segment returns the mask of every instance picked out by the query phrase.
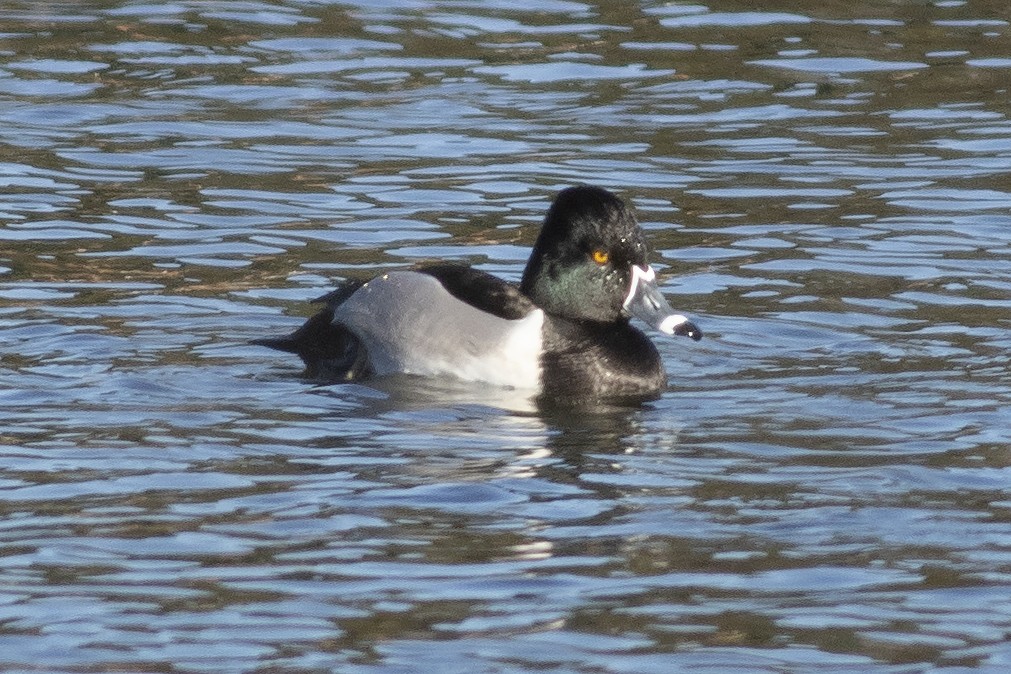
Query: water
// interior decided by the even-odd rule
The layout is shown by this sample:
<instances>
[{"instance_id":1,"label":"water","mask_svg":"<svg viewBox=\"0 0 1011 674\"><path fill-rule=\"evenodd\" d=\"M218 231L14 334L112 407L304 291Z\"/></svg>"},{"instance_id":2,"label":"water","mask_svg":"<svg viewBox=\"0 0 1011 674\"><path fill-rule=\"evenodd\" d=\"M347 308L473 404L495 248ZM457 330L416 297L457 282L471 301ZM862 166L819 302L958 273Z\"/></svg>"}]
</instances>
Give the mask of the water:
<instances>
[{"instance_id":1,"label":"water","mask_svg":"<svg viewBox=\"0 0 1011 674\"><path fill-rule=\"evenodd\" d=\"M678 672L1005 672L1011 665L1011 555L1009 314L1011 283L1007 19L996 2L773 4L758 10L740 3L390 2L10 3L0 11L0 663L5 671ZM552 194L577 181L610 187L636 205L672 305L696 315L707 336L700 344L656 338L672 380L663 398L637 409L540 410L510 392L414 380L318 388L299 379L296 360L246 344L248 339L291 329L335 280L435 259L457 259L516 280Z\"/></svg>"}]
</instances>

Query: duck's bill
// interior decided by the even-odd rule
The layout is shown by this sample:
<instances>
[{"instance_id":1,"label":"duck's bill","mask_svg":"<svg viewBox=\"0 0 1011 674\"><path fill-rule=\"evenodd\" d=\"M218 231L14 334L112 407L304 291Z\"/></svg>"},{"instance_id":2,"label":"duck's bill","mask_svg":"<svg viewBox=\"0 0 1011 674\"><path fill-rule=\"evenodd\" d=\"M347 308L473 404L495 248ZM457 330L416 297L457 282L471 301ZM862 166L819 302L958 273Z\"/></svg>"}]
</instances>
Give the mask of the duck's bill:
<instances>
[{"instance_id":1,"label":"duck's bill","mask_svg":"<svg viewBox=\"0 0 1011 674\"><path fill-rule=\"evenodd\" d=\"M677 313L673 310L656 285L655 273L651 266L643 267L632 266L632 280L629 292L623 304L624 310L630 315L640 319L659 331L669 335L686 336L698 341L702 338L702 332L694 323L685 316Z\"/></svg>"}]
</instances>

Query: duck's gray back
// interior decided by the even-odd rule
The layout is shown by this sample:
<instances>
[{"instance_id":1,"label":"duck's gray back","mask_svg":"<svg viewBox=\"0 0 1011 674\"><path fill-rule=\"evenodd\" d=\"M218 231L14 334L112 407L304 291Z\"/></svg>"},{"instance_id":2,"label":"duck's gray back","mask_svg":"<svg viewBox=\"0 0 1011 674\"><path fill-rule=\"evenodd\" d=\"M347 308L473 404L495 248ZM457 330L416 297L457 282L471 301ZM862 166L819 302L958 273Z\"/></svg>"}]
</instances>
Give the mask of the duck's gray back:
<instances>
[{"instance_id":1,"label":"duck's gray back","mask_svg":"<svg viewBox=\"0 0 1011 674\"><path fill-rule=\"evenodd\" d=\"M372 371L377 375L404 373L432 376L448 375L467 380L525 389L541 389L541 367L543 312L537 308L521 319L507 320L476 308L451 295L437 279L427 274L410 271L394 271L371 280L334 309L334 323L344 326L358 337L366 348Z\"/></svg>"}]
</instances>

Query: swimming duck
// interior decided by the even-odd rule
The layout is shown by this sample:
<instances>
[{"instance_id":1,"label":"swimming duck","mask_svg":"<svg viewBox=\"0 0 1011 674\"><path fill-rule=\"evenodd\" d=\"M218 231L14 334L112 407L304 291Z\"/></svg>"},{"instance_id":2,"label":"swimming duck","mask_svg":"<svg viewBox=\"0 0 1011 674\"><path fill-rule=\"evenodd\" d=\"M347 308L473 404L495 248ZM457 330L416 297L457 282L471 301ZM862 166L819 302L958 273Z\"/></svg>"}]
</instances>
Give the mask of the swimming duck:
<instances>
[{"instance_id":1,"label":"swimming duck","mask_svg":"<svg viewBox=\"0 0 1011 674\"><path fill-rule=\"evenodd\" d=\"M673 310L658 289L653 268L648 263L644 235L632 211L615 195L600 187L578 186L561 190L550 207L518 286L482 271L454 263L431 264L411 270L391 271L366 282L351 281L317 300L326 306L289 336L253 340L257 344L297 354L304 361L308 377L329 382L350 381L396 373L451 377L520 389L551 397L652 398L666 387L666 374L656 346L629 321L634 316L662 333L700 339L703 334L691 320Z\"/></svg>"}]
</instances>

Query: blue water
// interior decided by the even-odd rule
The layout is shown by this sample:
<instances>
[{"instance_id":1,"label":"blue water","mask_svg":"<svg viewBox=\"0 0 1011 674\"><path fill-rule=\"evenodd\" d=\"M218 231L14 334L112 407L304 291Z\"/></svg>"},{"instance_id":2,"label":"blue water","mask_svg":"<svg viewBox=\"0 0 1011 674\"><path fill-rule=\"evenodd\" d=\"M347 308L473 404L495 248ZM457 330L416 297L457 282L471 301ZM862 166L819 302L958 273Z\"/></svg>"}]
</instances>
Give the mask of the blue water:
<instances>
[{"instance_id":1,"label":"blue water","mask_svg":"<svg viewBox=\"0 0 1011 674\"><path fill-rule=\"evenodd\" d=\"M994 2L861 2L821 7L555 2L38 2L0 9L0 637L3 671L608 672L1005 672L1011 665L1011 455L1009 136L1005 6ZM250 338L291 330L335 282L436 259L460 260L517 280L552 194L576 182L607 186L636 206L670 303L696 316L707 337L699 343L655 337L671 379L661 399L636 408L545 409L515 392L408 378L324 387L300 379L298 360L248 344Z\"/></svg>"}]
</instances>

